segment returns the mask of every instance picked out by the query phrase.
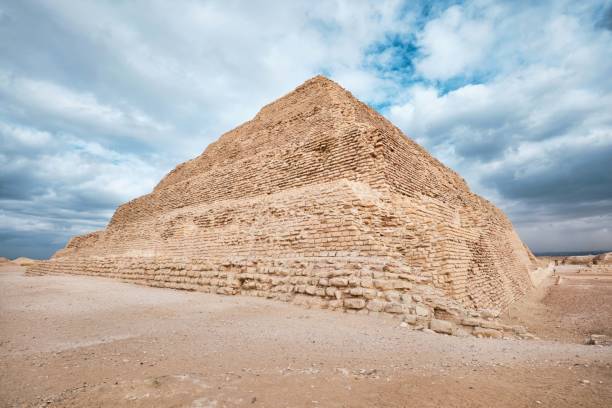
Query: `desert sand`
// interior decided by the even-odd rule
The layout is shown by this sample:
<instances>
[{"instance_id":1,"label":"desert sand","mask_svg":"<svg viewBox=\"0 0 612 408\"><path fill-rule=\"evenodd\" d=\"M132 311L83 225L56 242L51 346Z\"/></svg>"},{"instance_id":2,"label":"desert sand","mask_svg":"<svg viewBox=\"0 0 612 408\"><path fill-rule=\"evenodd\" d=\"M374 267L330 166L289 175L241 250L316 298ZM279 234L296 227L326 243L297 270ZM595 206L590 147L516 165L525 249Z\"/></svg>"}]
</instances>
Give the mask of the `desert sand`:
<instances>
[{"instance_id":1,"label":"desert sand","mask_svg":"<svg viewBox=\"0 0 612 408\"><path fill-rule=\"evenodd\" d=\"M493 407L604 407L612 405L612 346L583 345L583 336L595 330L609 333L612 320L612 271L599 269L588 274L568 267L558 272L562 281L556 286L557 277L548 279L543 288L508 309L511 317L535 332L543 340L506 340L448 336L404 328L397 319L311 309L254 297L233 297L142 286L95 277L54 275L34 277L24 275L24 268L10 264L0 268L0 405L67 407L85 406L286 407Z\"/></svg>"}]
</instances>

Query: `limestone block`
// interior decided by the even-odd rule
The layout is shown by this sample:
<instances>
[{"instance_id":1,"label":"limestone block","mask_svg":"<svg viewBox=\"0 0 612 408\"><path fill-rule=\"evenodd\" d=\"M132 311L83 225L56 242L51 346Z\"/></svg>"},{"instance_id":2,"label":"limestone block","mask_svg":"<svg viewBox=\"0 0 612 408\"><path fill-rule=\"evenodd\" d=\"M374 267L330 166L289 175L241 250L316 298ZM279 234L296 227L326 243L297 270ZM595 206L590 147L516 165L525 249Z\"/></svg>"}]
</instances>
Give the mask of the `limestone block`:
<instances>
[{"instance_id":1,"label":"limestone block","mask_svg":"<svg viewBox=\"0 0 612 408\"><path fill-rule=\"evenodd\" d=\"M362 293L363 297L369 300L374 299L378 296L378 291L375 289L364 289Z\"/></svg>"},{"instance_id":2,"label":"limestone block","mask_svg":"<svg viewBox=\"0 0 612 408\"><path fill-rule=\"evenodd\" d=\"M354 287L349 290L350 295L355 296L362 296L364 292L364 289L359 287Z\"/></svg>"},{"instance_id":3,"label":"limestone block","mask_svg":"<svg viewBox=\"0 0 612 408\"><path fill-rule=\"evenodd\" d=\"M497 330L493 329L477 327L476 326L472 332L473 335L477 337L492 338L501 338L503 337L503 333Z\"/></svg>"},{"instance_id":4,"label":"limestone block","mask_svg":"<svg viewBox=\"0 0 612 408\"><path fill-rule=\"evenodd\" d=\"M365 307L366 306L366 302L364 299L360 298L346 298L348 299L344 299L344 307L350 309L361 309Z\"/></svg>"},{"instance_id":5,"label":"limestone block","mask_svg":"<svg viewBox=\"0 0 612 408\"><path fill-rule=\"evenodd\" d=\"M518 334L522 334L527 333L527 329L523 326L518 325L516 326L512 326L511 329L514 333Z\"/></svg>"},{"instance_id":6,"label":"limestone block","mask_svg":"<svg viewBox=\"0 0 612 408\"><path fill-rule=\"evenodd\" d=\"M480 326L483 322L484 324L485 320L474 318L464 318L466 319L462 319L461 324L465 326L472 326L470 327Z\"/></svg>"},{"instance_id":7,"label":"limestone block","mask_svg":"<svg viewBox=\"0 0 612 408\"><path fill-rule=\"evenodd\" d=\"M348 286L348 280L349 279L336 277L329 280L329 284L333 286L339 287L343 287Z\"/></svg>"},{"instance_id":8,"label":"limestone block","mask_svg":"<svg viewBox=\"0 0 612 408\"><path fill-rule=\"evenodd\" d=\"M500 310L498 309L494 309L486 308L488 309L483 309L479 310L481 317L486 318L495 318L499 317L500 313Z\"/></svg>"},{"instance_id":9,"label":"limestone block","mask_svg":"<svg viewBox=\"0 0 612 408\"><path fill-rule=\"evenodd\" d=\"M382 301L377 299L372 299L374 300L370 300L367 304L367 309L373 312L379 312L384 310L387 303L387 302Z\"/></svg>"},{"instance_id":10,"label":"limestone block","mask_svg":"<svg viewBox=\"0 0 612 408\"><path fill-rule=\"evenodd\" d=\"M388 302L383 310L387 313L396 314L401 314L405 312L404 305L400 303L394 302Z\"/></svg>"},{"instance_id":11,"label":"limestone block","mask_svg":"<svg viewBox=\"0 0 612 408\"><path fill-rule=\"evenodd\" d=\"M415 312L417 316L424 317L429 317L431 313L430 309L424 306L420 305L416 305L415 308Z\"/></svg>"},{"instance_id":12,"label":"limestone block","mask_svg":"<svg viewBox=\"0 0 612 408\"><path fill-rule=\"evenodd\" d=\"M401 302L404 304L409 305L413 303L412 296L408 294L401 294L400 299L401 297Z\"/></svg>"},{"instance_id":13,"label":"limestone block","mask_svg":"<svg viewBox=\"0 0 612 408\"><path fill-rule=\"evenodd\" d=\"M373 282L374 287L381 290L390 290L394 288L394 282L390 280L384 279L374 279Z\"/></svg>"},{"instance_id":14,"label":"limestone block","mask_svg":"<svg viewBox=\"0 0 612 408\"><path fill-rule=\"evenodd\" d=\"M405 322L409 324L414 325L417 323L417 316L412 314L408 314L404 316L402 320Z\"/></svg>"},{"instance_id":15,"label":"limestone block","mask_svg":"<svg viewBox=\"0 0 612 408\"><path fill-rule=\"evenodd\" d=\"M412 288L412 284L411 283L404 280L398 280L394 281L393 285L395 289L399 289L408 290Z\"/></svg>"},{"instance_id":16,"label":"limestone block","mask_svg":"<svg viewBox=\"0 0 612 408\"><path fill-rule=\"evenodd\" d=\"M373 288L374 286L373 280L370 278L362 278L361 281L361 286L365 288Z\"/></svg>"},{"instance_id":17,"label":"limestone block","mask_svg":"<svg viewBox=\"0 0 612 408\"><path fill-rule=\"evenodd\" d=\"M440 333L448 334L451 335L455 332L455 328L454 324L448 321L444 320L437 319L433 318L430 322L429 328L434 331Z\"/></svg>"},{"instance_id":18,"label":"limestone block","mask_svg":"<svg viewBox=\"0 0 612 408\"><path fill-rule=\"evenodd\" d=\"M401 301L400 294L399 292L393 290L389 290L384 292L385 299L390 302L399 302Z\"/></svg>"}]
</instances>

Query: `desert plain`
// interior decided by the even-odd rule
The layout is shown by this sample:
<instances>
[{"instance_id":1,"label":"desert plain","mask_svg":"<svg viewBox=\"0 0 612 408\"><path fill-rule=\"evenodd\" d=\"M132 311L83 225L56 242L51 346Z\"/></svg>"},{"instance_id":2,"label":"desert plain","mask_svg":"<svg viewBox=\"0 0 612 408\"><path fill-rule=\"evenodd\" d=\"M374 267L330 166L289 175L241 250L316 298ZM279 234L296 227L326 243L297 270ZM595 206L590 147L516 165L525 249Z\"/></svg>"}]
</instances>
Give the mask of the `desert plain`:
<instances>
[{"instance_id":1,"label":"desert plain","mask_svg":"<svg viewBox=\"0 0 612 408\"><path fill-rule=\"evenodd\" d=\"M485 407L606 407L612 405L612 347L605 344L585 344L593 333L612 337L612 268L561 264L531 293L508 308L501 321L524 325L539 338L530 340L498 339L451 336L413 329L390 316L373 316L303 307L262 298L220 295L141 286L97 277L66 275L27 276L23 267L9 262L0 267L0 407L76 407L87 406L148 407L161 406L184 407Z\"/></svg>"}]
</instances>

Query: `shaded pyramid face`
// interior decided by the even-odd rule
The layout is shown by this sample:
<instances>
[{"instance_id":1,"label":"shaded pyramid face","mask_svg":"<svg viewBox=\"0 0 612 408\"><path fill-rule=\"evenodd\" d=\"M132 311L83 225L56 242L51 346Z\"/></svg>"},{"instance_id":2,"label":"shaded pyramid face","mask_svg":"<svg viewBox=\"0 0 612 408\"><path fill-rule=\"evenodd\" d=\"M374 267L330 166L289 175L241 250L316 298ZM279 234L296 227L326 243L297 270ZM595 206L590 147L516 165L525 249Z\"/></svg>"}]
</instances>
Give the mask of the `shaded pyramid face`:
<instances>
[{"instance_id":1,"label":"shaded pyramid face","mask_svg":"<svg viewBox=\"0 0 612 408\"><path fill-rule=\"evenodd\" d=\"M74 238L50 260L29 268L32 273L80 273L114 277L150 285L220 293L253 295L330 308L403 314L419 321L443 318L457 322L477 309L502 309L530 288L529 271L533 264L533 256L519 238L506 216L489 202L471 192L461 178L404 135L396 127L332 81L316 76L285 96L264 107L254 119L221 136L198 157L178 166L162 180L151 193L119 207L105 230Z\"/></svg>"}]
</instances>

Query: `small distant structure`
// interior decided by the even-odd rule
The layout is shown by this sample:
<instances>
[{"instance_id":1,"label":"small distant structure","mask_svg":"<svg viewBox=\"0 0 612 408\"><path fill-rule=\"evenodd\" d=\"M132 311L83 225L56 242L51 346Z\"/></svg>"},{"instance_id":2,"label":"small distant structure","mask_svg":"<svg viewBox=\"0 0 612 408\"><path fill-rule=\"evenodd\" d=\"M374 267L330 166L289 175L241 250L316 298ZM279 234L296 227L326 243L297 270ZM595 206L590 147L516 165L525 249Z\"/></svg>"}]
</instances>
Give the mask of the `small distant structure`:
<instances>
[{"instance_id":1,"label":"small distant structure","mask_svg":"<svg viewBox=\"0 0 612 408\"><path fill-rule=\"evenodd\" d=\"M606 252L608 253L603 253L598 255L594 257L592 261L594 265L612 265L612 252Z\"/></svg>"}]
</instances>

